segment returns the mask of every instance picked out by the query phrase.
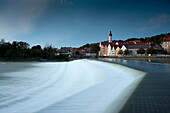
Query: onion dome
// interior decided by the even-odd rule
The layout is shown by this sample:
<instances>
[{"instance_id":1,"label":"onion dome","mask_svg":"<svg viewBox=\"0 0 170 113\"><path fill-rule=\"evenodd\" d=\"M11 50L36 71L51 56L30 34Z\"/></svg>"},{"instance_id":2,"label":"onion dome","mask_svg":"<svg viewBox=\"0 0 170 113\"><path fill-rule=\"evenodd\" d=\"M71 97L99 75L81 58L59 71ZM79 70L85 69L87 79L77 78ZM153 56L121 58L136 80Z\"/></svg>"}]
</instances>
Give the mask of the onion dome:
<instances>
[{"instance_id":1,"label":"onion dome","mask_svg":"<svg viewBox=\"0 0 170 113\"><path fill-rule=\"evenodd\" d=\"M112 36L111 30L109 36Z\"/></svg>"}]
</instances>

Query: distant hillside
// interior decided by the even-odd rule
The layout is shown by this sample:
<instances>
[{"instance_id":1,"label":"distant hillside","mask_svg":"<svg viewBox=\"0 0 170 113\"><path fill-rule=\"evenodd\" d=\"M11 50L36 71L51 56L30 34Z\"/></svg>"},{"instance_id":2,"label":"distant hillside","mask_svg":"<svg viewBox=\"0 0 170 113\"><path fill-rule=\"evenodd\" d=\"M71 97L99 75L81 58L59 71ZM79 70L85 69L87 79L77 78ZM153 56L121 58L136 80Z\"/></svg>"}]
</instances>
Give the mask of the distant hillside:
<instances>
[{"instance_id":1,"label":"distant hillside","mask_svg":"<svg viewBox=\"0 0 170 113\"><path fill-rule=\"evenodd\" d=\"M91 44L87 43L87 44L82 46L78 48L80 50L85 48L86 47L90 48L96 52L98 52L100 50L99 45L99 43L93 43Z\"/></svg>"},{"instance_id":2,"label":"distant hillside","mask_svg":"<svg viewBox=\"0 0 170 113\"><path fill-rule=\"evenodd\" d=\"M155 43L160 44L166 36L170 36L170 33L166 33L168 34L161 34L149 37L141 38L130 38L124 41L128 41L139 40L142 42L148 42L153 41ZM114 41L118 41L118 40L112 40ZM124 40L120 40L119 41L123 41Z\"/></svg>"},{"instance_id":3,"label":"distant hillside","mask_svg":"<svg viewBox=\"0 0 170 113\"><path fill-rule=\"evenodd\" d=\"M126 40L113 40L113 42L114 42L121 41L119 42L123 41L127 41L140 40L142 42L148 42L153 41L155 43L160 44L166 36L170 36L170 33L166 33L168 34L161 34L149 37L141 38L130 38ZM82 49L86 47L90 48L96 52L98 52L100 50L99 45L99 43L94 43L90 44L88 43L84 45L78 48L78 49Z\"/></svg>"}]
</instances>

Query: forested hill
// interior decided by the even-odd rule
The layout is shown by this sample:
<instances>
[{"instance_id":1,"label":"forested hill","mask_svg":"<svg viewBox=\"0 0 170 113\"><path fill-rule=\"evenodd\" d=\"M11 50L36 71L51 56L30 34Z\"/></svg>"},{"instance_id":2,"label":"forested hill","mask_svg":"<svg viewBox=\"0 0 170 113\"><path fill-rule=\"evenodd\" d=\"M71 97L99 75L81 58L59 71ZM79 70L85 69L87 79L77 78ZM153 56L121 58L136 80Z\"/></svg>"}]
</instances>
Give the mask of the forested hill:
<instances>
[{"instance_id":1,"label":"forested hill","mask_svg":"<svg viewBox=\"0 0 170 113\"><path fill-rule=\"evenodd\" d=\"M168 34L161 34L149 37L141 38L130 38L126 40L113 40L113 42L121 41L124 42L122 41L127 41L140 40L142 42L148 42L153 41L155 43L160 44L166 36L170 36L170 33L166 33ZM86 47L93 49L96 53L99 49L99 43L94 43L90 44L88 43L80 47L78 48L80 49L82 49Z\"/></svg>"},{"instance_id":2,"label":"forested hill","mask_svg":"<svg viewBox=\"0 0 170 113\"><path fill-rule=\"evenodd\" d=\"M99 43L94 43L90 44L88 43L78 48L80 50L86 47L89 48L90 48L96 52L98 52L100 50L99 45Z\"/></svg>"},{"instance_id":3,"label":"forested hill","mask_svg":"<svg viewBox=\"0 0 170 113\"><path fill-rule=\"evenodd\" d=\"M168 34L161 34L149 37L141 38L130 38L124 41L138 40L140 40L142 42L146 42L153 41L155 43L160 44L166 36L170 36L170 33L166 33Z\"/></svg>"}]
</instances>

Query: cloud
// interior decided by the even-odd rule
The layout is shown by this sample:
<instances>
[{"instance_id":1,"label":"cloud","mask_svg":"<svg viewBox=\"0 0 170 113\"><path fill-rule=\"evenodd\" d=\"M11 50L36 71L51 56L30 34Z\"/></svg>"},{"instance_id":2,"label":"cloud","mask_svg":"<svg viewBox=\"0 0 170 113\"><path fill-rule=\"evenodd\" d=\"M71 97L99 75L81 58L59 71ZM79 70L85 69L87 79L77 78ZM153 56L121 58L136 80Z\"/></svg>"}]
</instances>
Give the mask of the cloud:
<instances>
[{"instance_id":1,"label":"cloud","mask_svg":"<svg viewBox=\"0 0 170 113\"><path fill-rule=\"evenodd\" d=\"M153 18L152 17L149 21L150 24L158 24L163 25L170 22L170 15L164 14L160 15L156 16L158 17Z\"/></svg>"},{"instance_id":2,"label":"cloud","mask_svg":"<svg viewBox=\"0 0 170 113\"><path fill-rule=\"evenodd\" d=\"M139 29L139 31L144 32L149 30L153 30L158 29L164 26L165 26L165 25L170 23L170 15L168 14L161 14L163 15L158 15L155 17L149 19L145 24L145 26L143 26L143 27Z\"/></svg>"},{"instance_id":3,"label":"cloud","mask_svg":"<svg viewBox=\"0 0 170 113\"><path fill-rule=\"evenodd\" d=\"M74 2L70 0L54 0L54 3L55 1L57 5L60 6L70 5L74 5Z\"/></svg>"},{"instance_id":4,"label":"cloud","mask_svg":"<svg viewBox=\"0 0 170 113\"><path fill-rule=\"evenodd\" d=\"M5 2L5 4L1 7L0 8L0 15L1 13L0 22L0 38L4 38L8 40L16 39L17 36L20 35L29 33L34 29L35 23L36 20L41 17L41 16L50 5L51 4L53 3L53 0L9 0Z\"/></svg>"},{"instance_id":5,"label":"cloud","mask_svg":"<svg viewBox=\"0 0 170 113\"><path fill-rule=\"evenodd\" d=\"M74 3L70 0L6 0L6 2L0 8L0 38L4 38L9 41L16 39L17 39L18 36L25 34L30 34L34 29L36 22L39 18L43 17L42 16L49 7L53 4L57 4L57 6L73 5Z\"/></svg>"}]
</instances>

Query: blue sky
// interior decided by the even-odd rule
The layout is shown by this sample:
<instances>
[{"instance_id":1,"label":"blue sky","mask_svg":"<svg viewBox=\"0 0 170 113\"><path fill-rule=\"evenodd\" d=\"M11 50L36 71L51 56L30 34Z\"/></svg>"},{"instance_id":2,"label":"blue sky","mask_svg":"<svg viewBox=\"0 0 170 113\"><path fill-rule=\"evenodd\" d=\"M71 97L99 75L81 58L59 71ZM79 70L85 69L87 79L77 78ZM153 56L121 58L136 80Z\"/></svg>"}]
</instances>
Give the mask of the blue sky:
<instances>
[{"instance_id":1,"label":"blue sky","mask_svg":"<svg viewBox=\"0 0 170 113\"><path fill-rule=\"evenodd\" d=\"M55 47L68 46L74 47L78 47L84 44L89 43L93 43L108 40L108 36L110 29L113 34L113 39L118 40L124 40L128 38L142 37L146 37L162 33L170 32L170 7L169 9L170 1L168 0L0 0L0 38L3 38L7 41L26 41L32 46L39 44L43 46L47 44L51 44Z\"/></svg>"}]
</instances>

